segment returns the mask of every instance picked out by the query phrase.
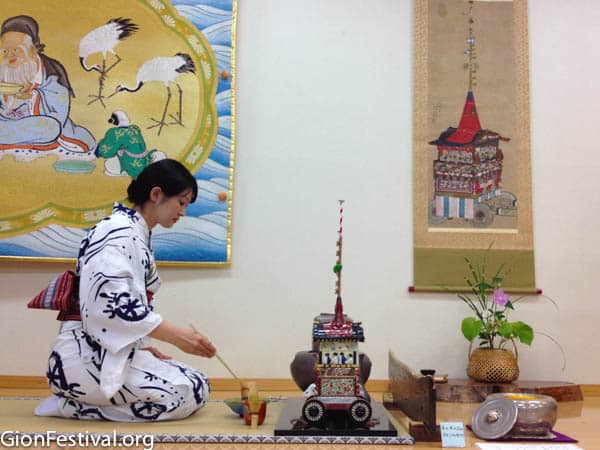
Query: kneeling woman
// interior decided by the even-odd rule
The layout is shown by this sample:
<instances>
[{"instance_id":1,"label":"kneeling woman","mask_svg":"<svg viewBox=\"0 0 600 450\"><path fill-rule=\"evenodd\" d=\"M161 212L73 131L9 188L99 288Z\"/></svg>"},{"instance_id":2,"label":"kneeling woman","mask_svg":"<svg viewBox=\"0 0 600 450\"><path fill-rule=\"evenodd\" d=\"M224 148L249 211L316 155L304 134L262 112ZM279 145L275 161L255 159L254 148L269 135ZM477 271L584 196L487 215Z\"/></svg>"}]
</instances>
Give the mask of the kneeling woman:
<instances>
[{"instance_id":1,"label":"kneeling woman","mask_svg":"<svg viewBox=\"0 0 600 450\"><path fill-rule=\"evenodd\" d=\"M55 395L43 401L36 409L36 415L99 420L126 421L159 421L185 418L203 406L208 398L210 387L207 378L201 373L164 355L150 345L150 337L173 344L184 352L205 357L213 357L217 350L206 337L188 327L179 327L163 319L154 310L153 296L160 284L150 242L152 228L158 224L168 228L173 226L197 196L197 182L184 166L175 160L165 159L148 165L126 191L133 208L116 203L112 214L92 228L82 242L76 271L80 277L79 291L81 320L64 321L50 356L47 375L50 388Z\"/></svg>"}]
</instances>

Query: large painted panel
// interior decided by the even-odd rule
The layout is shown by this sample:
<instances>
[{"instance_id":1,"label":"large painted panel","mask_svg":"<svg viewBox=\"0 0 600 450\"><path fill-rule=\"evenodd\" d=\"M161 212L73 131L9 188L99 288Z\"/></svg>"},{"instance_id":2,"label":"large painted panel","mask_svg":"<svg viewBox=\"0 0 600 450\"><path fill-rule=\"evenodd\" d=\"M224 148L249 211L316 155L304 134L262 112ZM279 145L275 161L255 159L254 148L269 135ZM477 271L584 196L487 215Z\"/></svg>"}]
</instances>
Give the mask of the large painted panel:
<instances>
[{"instance_id":1,"label":"large painted panel","mask_svg":"<svg viewBox=\"0 0 600 450\"><path fill-rule=\"evenodd\" d=\"M231 226L234 143L234 59L236 12L236 0L139 0L71 1L6 0L2 8L0 79L0 176L4 200L0 205L0 259L65 261L75 257L86 230L110 212L113 201L125 201L127 184L150 162L165 157L177 159L189 168L198 180L199 199L188 208L187 215L173 229L156 229L152 236L157 261L178 265L222 265L231 261Z\"/></svg>"}]
</instances>

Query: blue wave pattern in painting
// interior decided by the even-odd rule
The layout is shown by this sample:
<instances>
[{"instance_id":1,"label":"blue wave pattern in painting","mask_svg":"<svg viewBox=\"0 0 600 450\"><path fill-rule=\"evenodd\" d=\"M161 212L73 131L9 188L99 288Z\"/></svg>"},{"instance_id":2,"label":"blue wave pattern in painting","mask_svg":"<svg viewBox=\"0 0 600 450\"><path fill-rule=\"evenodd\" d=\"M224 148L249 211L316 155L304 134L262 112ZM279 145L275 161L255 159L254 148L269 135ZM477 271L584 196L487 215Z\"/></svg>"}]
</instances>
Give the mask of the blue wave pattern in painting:
<instances>
[{"instance_id":1,"label":"blue wave pattern in painting","mask_svg":"<svg viewBox=\"0 0 600 450\"><path fill-rule=\"evenodd\" d=\"M228 202L218 201L218 193L223 192L230 193L231 143L231 72L233 0L176 0L171 2L180 14L196 26L204 35L211 47L217 62L219 75L225 71L230 75L226 77L220 77L215 100L218 116L218 134L216 142L207 160L195 175L198 183L198 200L187 208L187 216L183 218L171 229L167 231L159 226L153 230L153 247L157 261L192 262L227 262ZM24 235L0 240L0 254L23 257L75 258L78 253L80 242L88 230L55 225L52 225Z\"/></svg>"},{"instance_id":2,"label":"blue wave pattern in painting","mask_svg":"<svg viewBox=\"0 0 600 450\"><path fill-rule=\"evenodd\" d=\"M223 192L230 193L231 143L231 75L233 0L176 0L172 2L179 13L197 27L203 34L212 48L218 67L218 74L226 72L228 77L219 77L215 101L218 115L218 136L207 160L195 175L198 182L198 199L187 208L187 215L168 234L158 230L153 235L153 244L156 257L160 261L174 261L223 262L227 261L228 201L218 201L218 193Z\"/></svg>"},{"instance_id":3,"label":"blue wave pattern in painting","mask_svg":"<svg viewBox=\"0 0 600 450\"><path fill-rule=\"evenodd\" d=\"M0 254L29 257L74 258L77 254L81 241L88 230L54 225L49 226L30 233L10 238L0 240Z\"/></svg>"}]
</instances>

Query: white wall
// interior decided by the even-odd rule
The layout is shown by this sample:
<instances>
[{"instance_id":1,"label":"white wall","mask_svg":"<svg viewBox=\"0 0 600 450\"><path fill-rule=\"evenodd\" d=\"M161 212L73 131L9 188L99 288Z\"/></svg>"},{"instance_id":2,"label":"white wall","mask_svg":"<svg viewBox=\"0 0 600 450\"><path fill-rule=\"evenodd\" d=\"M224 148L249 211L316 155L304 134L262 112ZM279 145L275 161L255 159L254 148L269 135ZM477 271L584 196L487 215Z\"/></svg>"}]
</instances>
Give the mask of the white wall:
<instances>
[{"instance_id":1,"label":"white wall","mask_svg":"<svg viewBox=\"0 0 600 450\"><path fill-rule=\"evenodd\" d=\"M238 5L237 66L237 147L234 201L232 267L224 269L163 269L159 308L165 317L183 325L192 322L214 341L224 359L243 377L289 378L289 363L295 351L309 348L312 316L333 309L335 244L337 225L337 198L345 198L343 295L346 313L363 322L367 334L363 349L373 358L373 379L387 378L387 349L416 369L429 367L454 377L463 377L468 347L458 328L467 308L451 295L407 293L412 280L412 2L407 0L240 0ZM596 121L600 115L596 58L600 51L600 1L530 0L530 58L534 221L537 285L558 303L560 309L538 297L519 307L518 317L559 340L567 355L567 367L563 372L560 352L550 340L538 335L531 349L520 348L521 378L600 384L599 300L593 285L599 278L600 239L595 227L599 220L600 163ZM0 374L44 375L48 349L58 327L52 312L27 310L24 303L65 265L4 263L0 264L0 340ZM215 377L229 377L217 361L192 358L164 345L160 348Z\"/></svg>"}]
</instances>

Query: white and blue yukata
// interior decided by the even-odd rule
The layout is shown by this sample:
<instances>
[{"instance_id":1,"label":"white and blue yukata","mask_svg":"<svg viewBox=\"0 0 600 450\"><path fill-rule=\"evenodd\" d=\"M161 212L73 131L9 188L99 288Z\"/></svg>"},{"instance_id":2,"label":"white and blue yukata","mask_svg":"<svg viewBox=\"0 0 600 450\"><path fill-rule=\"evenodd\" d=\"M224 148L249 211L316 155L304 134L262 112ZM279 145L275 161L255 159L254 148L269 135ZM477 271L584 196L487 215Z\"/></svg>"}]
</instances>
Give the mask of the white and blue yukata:
<instances>
[{"instance_id":1,"label":"white and blue yukata","mask_svg":"<svg viewBox=\"0 0 600 450\"><path fill-rule=\"evenodd\" d=\"M82 242L78 258L77 271L80 277L79 290L81 321L64 321L50 355L47 376L50 388L55 395L37 407L36 414L82 419L125 421L154 421L179 419L187 417L203 406L208 399L210 388L207 378L201 373L179 362L160 359L142 348L150 346L148 334L161 323L161 316L155 312L150 298L160 285L150 241L151 232L142 216L136 211L116 203L112 214L93 227Z\"/></svg>"}]
</instances>

